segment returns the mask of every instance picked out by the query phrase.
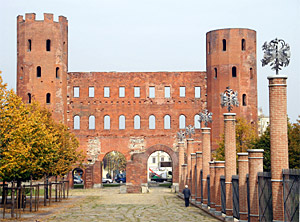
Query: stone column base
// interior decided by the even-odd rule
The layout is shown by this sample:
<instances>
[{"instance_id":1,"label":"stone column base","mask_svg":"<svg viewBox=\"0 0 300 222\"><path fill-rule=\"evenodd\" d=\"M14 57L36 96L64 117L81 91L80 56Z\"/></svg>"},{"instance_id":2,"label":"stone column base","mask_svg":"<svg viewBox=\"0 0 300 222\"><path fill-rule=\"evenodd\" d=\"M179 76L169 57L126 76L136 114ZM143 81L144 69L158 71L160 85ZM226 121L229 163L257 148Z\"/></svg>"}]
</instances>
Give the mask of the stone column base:
<instances>
[{"instance_id":1,"label":"stone column base","mask_svg":"<svg viewBox=\"0 0 300 222\"><path fill-rule=\"evenodd\" d=\"M220 211L215 211L213 212L215 216L222 216L222 212Z\"/></svg>"},{"instance_id":2,"label":"stone column base","mask_svg":"<svg viewBox=\"0 0 300 222\"><path fill-rule=\"evenodd\" d=\"M103 187L101 183L97 184L95 184L94 183L93 188L102 188Z\"/></svg>"},{"instance_id":3,"label":"stone column base","mask_svg":"<svg viewBox=\"0 0 300 222\"><path fill-rule=\"evenodd\" d=\"M225 216L225 221L234 221L234 220L233 216Z\"/></svg>"}]
</instances>

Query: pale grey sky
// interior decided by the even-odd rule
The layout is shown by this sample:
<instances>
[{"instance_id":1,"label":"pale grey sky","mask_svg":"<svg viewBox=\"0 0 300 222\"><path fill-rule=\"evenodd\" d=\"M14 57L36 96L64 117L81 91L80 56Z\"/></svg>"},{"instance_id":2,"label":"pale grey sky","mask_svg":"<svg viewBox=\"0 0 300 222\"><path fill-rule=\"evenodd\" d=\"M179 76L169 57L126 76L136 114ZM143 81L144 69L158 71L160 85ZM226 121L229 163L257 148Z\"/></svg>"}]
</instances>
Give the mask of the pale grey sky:
<instances>
[{"instance_id":1,"label":"pale grey sky","mask_svg":"<svg viewBox=\"0 0 300 222\"><path fill-rule=\"evenodd\" d=\"M0 69L3 73L4 81L8 83L10 89L16 87L16 16L34 12L38 20L42 20L44 12L53 13L56 21L59 15L66 16L69 22L69 71L206 71L205 44L206 32L216 29L227 28L249 28L257 31L257 64L258 86L258 105L263 108L264 114L268 115L268 83L267 76L275 74L269 67L261 67L262 52L261 47L264 41L269 41L277 37L285 40L291 46L291 61L289 66L279 73L288 75L288 115L294 122L300 113L300 4L300 0L225 0L139 0L18 0L0 0Z\"/></svg>"}]
</instances>

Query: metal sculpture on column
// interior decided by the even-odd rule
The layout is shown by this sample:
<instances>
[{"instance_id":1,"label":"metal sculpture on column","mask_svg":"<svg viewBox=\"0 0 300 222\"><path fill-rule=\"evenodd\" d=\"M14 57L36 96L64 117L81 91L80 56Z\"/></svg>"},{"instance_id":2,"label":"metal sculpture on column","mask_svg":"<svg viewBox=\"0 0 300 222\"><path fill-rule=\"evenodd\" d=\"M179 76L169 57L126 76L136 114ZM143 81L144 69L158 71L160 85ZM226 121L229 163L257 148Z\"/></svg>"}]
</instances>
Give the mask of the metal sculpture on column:
<instances>
[{"instance_id":1,"label":"metal sculpture on column","mask_svg":"<svg viewBox=\"0 0 300 222\"><path fill-rule=\"evenodd\" d=\"M205 108L202 113L200 111L199 116L199 120L198 120L200 123L201 125L201 122L204 122L205 127L209 126L208 125L208 123L212 123L212 117L213 113L212 112L208 112L207 108L206 110Z\"/></svg>"},{"instance_id":2,"label":"metal sculpture on column","mask_svg":"<svg viewBox=\"0 0 300 222\"><path fill-rule=\"evenodd\" d=\"M194 135L195 133L195 127L191 125L187 126L189 127L186 127L185 133L188 137L189 135L189 138L191 138L193 133Z\"/></svg>"},{"instance_id":3,"label":"metal sculpture on column","mask_svg":"<svg viewBox=\"0 0 300 222\"><path fill-rule=\"evenodd\" d=\"M222 108L227 107L228 112L230 112L233 108L233 106L239 107L238 94L237 90L235 93L231 88L230 90L229 85L224 92L224 93L219 94L221 95L221 106Z\"/></svg>"},{"instance_id":4,"label":"metal sculpture on column","mask_svg":"<svg viewBox=\"0 0 300 222\"><path fill-rule=\"evenodd\" d=\"M185 138L185 132L181 130L178 132L177 133L177 138L181 143Z\"/></svg>"},{"instance_id":5,"label":"metal sculpture on column","mask_svg":"<svg viewBox=\"0 0 300 222\"><path fill-rule=\"evenodd\" d=\"M276 71L276 75L280 74L279 73L279 70L281 70L281 67L285 67L289 65L291 53L290 52L290 47L284 40L275 38L275 39L270 41L269 43L265 42L262 47L262 49L264 52L264 58L260 61L262 62L262 66L268 65L270 62L271 69Z\"/></svg>"}]
</instances>

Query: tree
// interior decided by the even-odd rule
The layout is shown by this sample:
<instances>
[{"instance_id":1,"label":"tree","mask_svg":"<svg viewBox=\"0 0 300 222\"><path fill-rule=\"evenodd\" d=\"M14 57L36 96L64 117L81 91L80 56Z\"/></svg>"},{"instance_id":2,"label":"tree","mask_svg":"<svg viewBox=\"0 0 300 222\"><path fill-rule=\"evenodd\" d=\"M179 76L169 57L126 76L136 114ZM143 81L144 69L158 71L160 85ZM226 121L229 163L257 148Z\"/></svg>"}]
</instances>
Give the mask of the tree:
<instances>
[{"instance_id":1,"label":"tree","mask_svg":"<svg viewBox=\"0 0 300 222\"><path fill-rule=\"evenodd\" d=\"M255 126L247 122L247 120L243 118L237 118L236 123L236 151L237 153L242 152L246 152L248 148L249 150L252 146L253 141L257 138L257 131ZM216 156L215 156L217 160L225 160L225 153L224 148L225 150L225 143L224 134L222 134L222 139L218 142L219 146L219 147L216 151Z\"/></svg>"}]
</instances>

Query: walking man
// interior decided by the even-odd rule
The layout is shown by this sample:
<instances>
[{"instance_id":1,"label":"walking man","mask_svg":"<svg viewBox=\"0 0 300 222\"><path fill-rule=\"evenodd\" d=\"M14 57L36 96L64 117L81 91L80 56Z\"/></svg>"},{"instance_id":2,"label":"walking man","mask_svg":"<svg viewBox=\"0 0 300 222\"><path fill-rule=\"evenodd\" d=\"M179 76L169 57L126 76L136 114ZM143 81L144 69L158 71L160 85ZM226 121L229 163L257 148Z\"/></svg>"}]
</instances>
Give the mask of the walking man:
<instances>
[{"instance_id":1,"label":"walking man","mask_svg":"<svg viewBox=\"0 0 300 222\"><path fill-rule=\"evenodd\" d=\"M188 185L185 185L185 189L183 191L185 202L185 206L188 207L189 205L189 199L191 195L190 188L189 190Z\"/></svg>"}]
</instances>

